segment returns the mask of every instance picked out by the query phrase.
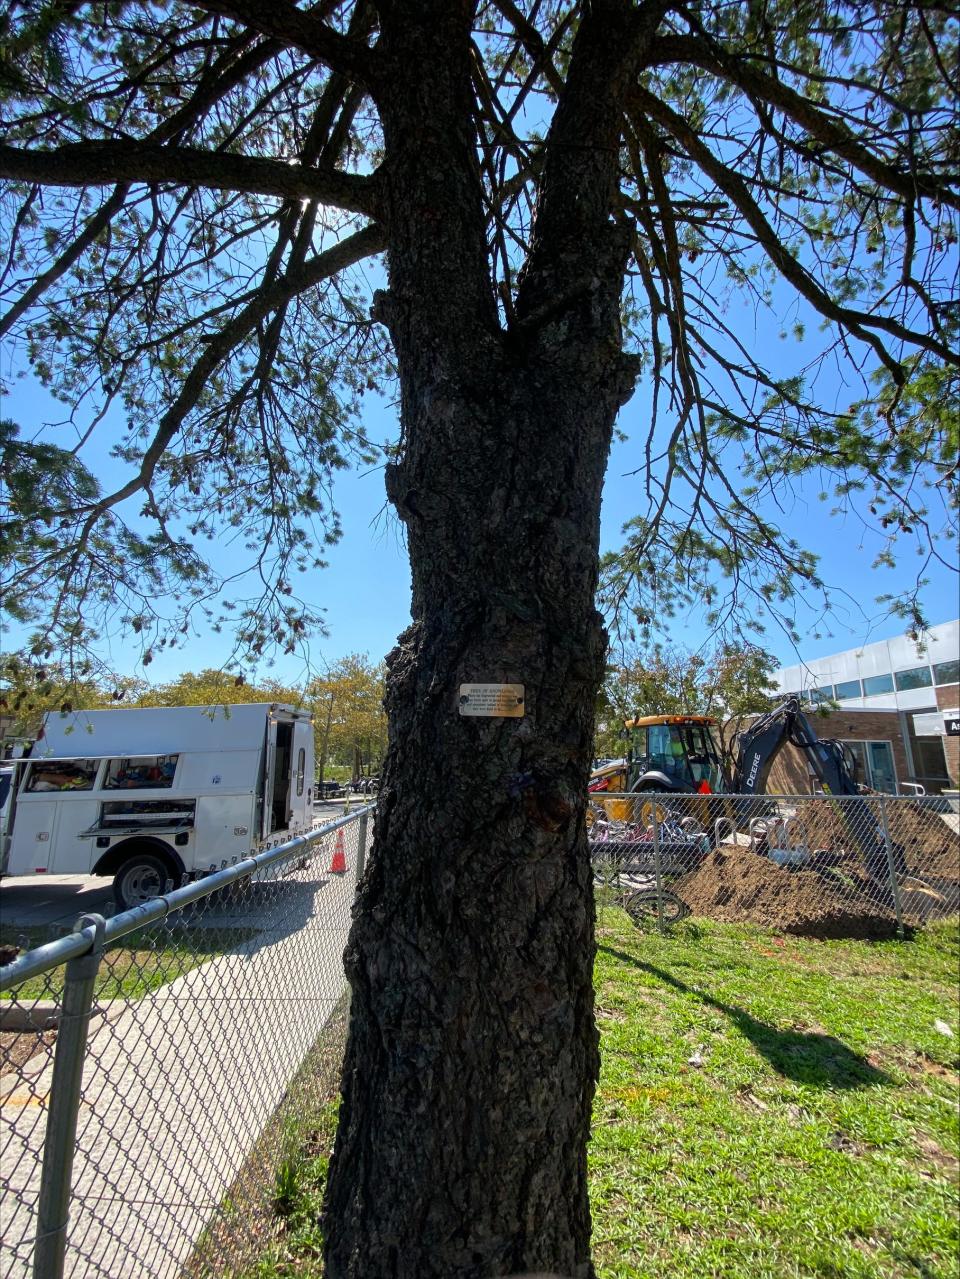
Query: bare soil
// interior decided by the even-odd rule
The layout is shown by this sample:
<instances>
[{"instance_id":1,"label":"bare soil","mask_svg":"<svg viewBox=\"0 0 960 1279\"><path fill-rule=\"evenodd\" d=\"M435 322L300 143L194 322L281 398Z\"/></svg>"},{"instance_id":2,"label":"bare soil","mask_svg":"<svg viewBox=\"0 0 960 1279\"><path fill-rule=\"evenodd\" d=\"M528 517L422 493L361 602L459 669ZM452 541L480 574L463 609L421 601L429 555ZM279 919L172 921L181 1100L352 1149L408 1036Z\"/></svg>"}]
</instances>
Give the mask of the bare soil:
<instances>
[{"instance_id":1,"label":"bare soil","mask_svg":"<svg viewBox=\"0 0 960 1279\"><path fill-rule=\"evenodd\" d=\"M52 1052L52 1046L56 1037L56 1029L46 1031L0 1032L0 1077L12 1073L17 1074L27 1062L40 1052Z\"/></svg>"},{"instance_id":2,"label":"bare soil","mask_svg":"<svg viewBox=\"0 0 960 1279\"><path fill-rule=\"evenodd\" d=\"M935 813L917 807L897 804L889 807L891 838L904 848L909 871L923 878L933 877L960 884L960 837Z\"/></svg>"},{"instance_id":3,"label":"bare soil","mask_svg":"<svg viewBox=\"0 0 960 1279\"><path fill-rule=\"evenodd\" d=\"M912 804L897 802L885 807L892 842L902 851L907 873L923 878L932 877L960 884L960 838L936 813ZM850 807L832 806L828 801L804 813L800 823L811 848L846 853L851 859L862 854L871 841L873 830L880 831L880 805L867 800L861 813L846 821L842 813L851 811Z\"/></svg>"},{"instance_id":4,"label":"bare soil","mask_svg":"<svg viewBox=\"0 0 960 1279\"><path fill-rule=\"evenodd\" d=\"M960 911L960 838L936 813L910 803L897 802L886 805L886 815L901 887L901 905L906 923L914 925ZM803 817L804 836L812 850L822 850L843 876L869 897L876 898L887 878L886 856L877 838L882 832L880 806L867 800L860 814L825 803Z\"/></svg>"},{"instance_id":5,"label":"bare soil","mask_svg":"<svg viewBox=\"0 0 960 1279\"><path fill-rule=\"evenodd\" d=\"M750 922L786 933L823 938L879 938L891 936L897 927L892 905L872 900L861 879L843 875L832 868L781 868L763 855L748 848L725 847L710 854L696 872L677 881L673 888L689 905L694 915L726 922Z\"/></svg>"}]
</instances>

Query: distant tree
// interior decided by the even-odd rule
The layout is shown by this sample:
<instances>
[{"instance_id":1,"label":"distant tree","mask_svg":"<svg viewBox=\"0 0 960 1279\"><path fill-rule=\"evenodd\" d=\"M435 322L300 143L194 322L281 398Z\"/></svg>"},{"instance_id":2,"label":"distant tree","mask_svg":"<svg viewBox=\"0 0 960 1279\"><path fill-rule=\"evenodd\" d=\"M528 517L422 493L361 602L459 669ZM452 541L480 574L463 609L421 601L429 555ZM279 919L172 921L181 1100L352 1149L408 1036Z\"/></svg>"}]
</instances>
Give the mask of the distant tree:
<instances>
[{"instance_id":1,"label":"distant tree","mask_svg":"<svg viewBox=\"0 0 960 1279\"><path fill-rule=\"evenodd\" d=\"M769 709L775 685L771 676L779 662L760 647L721 641L706 655L662 643L628 652L624 663L610 667L598 698L597 723L603 727L596 740L596 754L617 757L623 754L623 724L626 719L653 714L694 714L712 716L718 720L718 734L725 762L728 766L736 749L736 736L746 718Z\"/></svg>"},{"instance_id":2,"label":"distant tree","mask_svg":"<svg viewBox=\"0 0 960 1279\"><path fill-rule=\"evenodd\" d=\"M311 682L305 696L314 710L318 765L321 781L327 761L350 766L357 776L365 760L368 767L375 761L378 765L386 747L386 715L383 707L385 668L382 663L372 664L367 655L351 654L332 664L324 676Z\"/></svg>"},{"instance_id":3,"label":"distant tree","mask_svg":"<svg viewBox=\"0 0 960 1279\"><path fill-rule=\"evenodd\" d=\"M0 714L4 719L4 731L7 736L31 739L37 738L45 714L52 711L67 713L73 710L91 709L110 704L110 693L92 677L79 677L76 671L66 670L56 663L38 663L25 654L13 653L0 656Z\"/></svg>"},{"instance_id":4,"label":"distant tree","mask_svg":"<svg viewBox=\"0 0 960 1279\"><path fill-rule=\"evenodd\" d=\"M268 678L254 683L241 676L233 675L220 669L206 668L197 673L186 672L171 681L150 686L144 685L135 695L126 697L125 704L140 706L183 706L194 705L215 707L225 705L270 702L279 702L297 707L304 705L303 691Z\"/></svg>"},{"instance_id":5,"label":"distant tree","mask_svg":"<svg viewBox=\"0 0 960 1279\"><path fill-rule=\"evenodd\" d=\"M0 18L0 172L6 241L0 265L0 336L65 405L56 444L78 456L113 454L111 468L85 462L99 487L19 512L6 599L37 632L37 652L75 649L111 623L141 638L145 659L207 615L249 655L296 646L318 616L294 591L340 532L329 489L339 465L373 451L358 412L367 385L395 369L401 433L384 460L387 497L403 526L412 563L412 622L388 660L389 739L375 837L347 951L352 1019L324 1230L327 1279L473 1278L529 1270L591 1275L586 1150L598 1061L592 990L593 898L583 807L607 637L596 604L601 489L617 415L642 377L652 408L637 434L638 515L613 593L653 585L646 612L692 591L723 615L718 589L776 604L821 575L808 550L781 535L775 513L797 480L823 476L823 491L929 554L952 558L937 537L954 512L958 474L930 396L957 398L956 20L951 9L885 0L756 0L707 5L667 0L163 0L17 1ZM462 683L523 684L522 718L461 716ZM225 585L208 552L224 541L246 550L253 577ZM834 366L850 385L838 402L821 402L822 371ZM759 348L758 328L786 335L779 352Z\"/></svg>"},{"instance_id":6,"label":"distant tree","mask_svg":"<svg viewBox=\"0 0 960 1279\"><path fill-rule=\"evenodd\" d=\"M52 710L67 713L77 710L196 705L213 707L241 703L277 701L296 706L304 705L304 693L299 689L268 679L253 684L242 677L211 668L196 673L186 672L166 683L152 684L140 678L107 674L102 667L81 677L75 669L53 663L40 664L32 654L16 653L0 657L0 713L14 717L10 732L30 737L36 736L45 713Z\"/></svg>"}]
</instances>

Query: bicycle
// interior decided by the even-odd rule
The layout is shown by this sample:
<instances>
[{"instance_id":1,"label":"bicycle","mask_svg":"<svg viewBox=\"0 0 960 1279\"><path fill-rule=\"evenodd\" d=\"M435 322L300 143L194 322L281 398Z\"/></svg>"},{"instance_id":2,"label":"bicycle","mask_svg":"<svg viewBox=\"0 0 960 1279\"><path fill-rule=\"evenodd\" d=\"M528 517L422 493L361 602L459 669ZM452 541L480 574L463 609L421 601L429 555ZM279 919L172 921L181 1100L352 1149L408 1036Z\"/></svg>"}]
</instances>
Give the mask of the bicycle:
<instances>
[{"instance_id":1,"label":"bicycle","mask_svg":"<svg viewBox=\"0 0 960 1279\"><path fill-rule=\"evenodd\" d=\"M600 889L612 893L613 903L623 907L637 928L654 922L662 926L668 926L687 918L691 912L686 902L676 894L661 885L659 889L649 882L640 887L624 882L624 866L638 866L637 853L650 849L649 836L645 837L636 827L624 822L602 821L598 820L593 824L591 846L594 851L603 850L602 864L594 868L595 883Z\"/></svg>"}]
</instances>

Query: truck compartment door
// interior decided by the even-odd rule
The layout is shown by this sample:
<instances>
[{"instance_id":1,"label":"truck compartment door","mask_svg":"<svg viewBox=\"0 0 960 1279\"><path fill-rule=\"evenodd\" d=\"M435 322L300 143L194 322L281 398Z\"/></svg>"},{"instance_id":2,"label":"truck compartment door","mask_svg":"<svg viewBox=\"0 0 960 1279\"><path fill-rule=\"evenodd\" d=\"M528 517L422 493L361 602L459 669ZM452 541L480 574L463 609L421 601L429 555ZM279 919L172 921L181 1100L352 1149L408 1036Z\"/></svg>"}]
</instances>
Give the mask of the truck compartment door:
<instances>
[{"instance_id":1,"label":"truck compartment door","mask_svg":"<svg viewBox=\"0 0 960 1279\"><path fill-rule=\"evenodd\" d=\"M18 805L12 832L7 872L12 875L29 875L39 870L52 872L52 865L60 804L57 800L21 800Z\"/></svg>"}]
</instances>

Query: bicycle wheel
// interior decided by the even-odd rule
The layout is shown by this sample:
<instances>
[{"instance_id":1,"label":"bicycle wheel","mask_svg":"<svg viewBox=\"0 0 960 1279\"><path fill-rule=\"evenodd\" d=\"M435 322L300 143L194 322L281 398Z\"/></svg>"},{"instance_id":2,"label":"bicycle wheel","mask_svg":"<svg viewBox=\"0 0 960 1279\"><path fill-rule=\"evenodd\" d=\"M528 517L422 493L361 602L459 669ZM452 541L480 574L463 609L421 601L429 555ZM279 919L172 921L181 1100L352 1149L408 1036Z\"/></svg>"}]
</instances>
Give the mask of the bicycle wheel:
<instances>
[{"instance_id":1,"label":"bicycle wheel","mask_svg":"<svg viewBox=\"0 0 960 1279\"><path fill-rule=\"evenodd\" d=\"M632 893L625 899L624 906L634 923L638 926L657 921L660 917L660 900L662 900L662 918L664 923L673 924L689 916L691 910L681 898L669 891L663 890L659 899L655 889L643 889Z\"/></svg>"}]
</instances>

